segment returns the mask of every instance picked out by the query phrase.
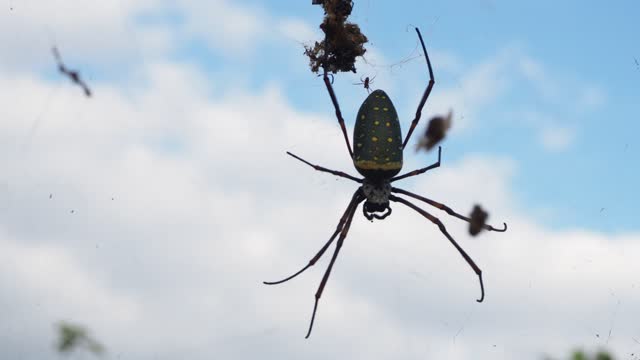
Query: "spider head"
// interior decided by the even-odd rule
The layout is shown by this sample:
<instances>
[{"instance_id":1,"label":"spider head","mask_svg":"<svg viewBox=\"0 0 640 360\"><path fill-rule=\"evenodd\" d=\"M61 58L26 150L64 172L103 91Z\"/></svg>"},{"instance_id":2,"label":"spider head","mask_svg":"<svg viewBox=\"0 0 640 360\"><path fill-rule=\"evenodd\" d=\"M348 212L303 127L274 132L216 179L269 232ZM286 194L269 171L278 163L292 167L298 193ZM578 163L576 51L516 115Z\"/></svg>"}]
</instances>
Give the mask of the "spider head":
<instances>
[{"instance_id":1,"label":"spider head","mask_svg":"<svg viewBox=\"0 0 640 360\"><path fill-rule=\"evenodd\" d=\"M383 219L391 214L391 209L389 205L389 197L391 190L391 186L388 180L378 183L374 183L367 179L365 179L362 186L362 190L366 198L363 207L363 215L369 220L373 220L374 218Z\"/></svg>"}]
</instances>

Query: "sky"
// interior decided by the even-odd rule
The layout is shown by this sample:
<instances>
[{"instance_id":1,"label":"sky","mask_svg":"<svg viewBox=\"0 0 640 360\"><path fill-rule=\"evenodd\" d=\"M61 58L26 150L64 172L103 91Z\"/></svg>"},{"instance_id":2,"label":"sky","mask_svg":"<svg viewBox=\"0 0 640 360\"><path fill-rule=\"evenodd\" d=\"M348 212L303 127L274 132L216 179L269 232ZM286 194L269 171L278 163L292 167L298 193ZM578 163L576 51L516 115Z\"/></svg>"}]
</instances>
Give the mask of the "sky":
<instances>
[{"instance_id":1,"label":"sky","mask_svg":"<svg viewBox=\"0 0 640 360\"><path fill-rule=\"evenodd\" d=\"M508 223L509 231L469 237L465 223L423 203L424 209L437 216L483 271L486 297L480 304L477 277L437 228L411 209L393 203L393 214L383 221L368 222L358 211L321 300L311 338L305 339L315 294L330 255L289 283L267 287L262 281L280 279L302 268L329 238L357 186L354 182L317 171L285 155L288 150L314 163L356 175L322 80L310 71L303 47L321 38L322 9L309 1L145 0L91 2L76 0L5 0L0 7L0 305L0 354L6 359L55 359L55 326L61 321L85 325L106 348L108 359L300 359L353 358L540 359L547 354L560 359L575 348L611 350L619 359L640 359L640 281L640 231L637 214L640 146L635 140L639 132L637 84L640 79L640 48L636 43L638 2L537 1L528 3L491 0L389 2L357 0L351 18L369 39L365 56L356 63L358 73L337 73L334 85L350 137L357 111L367 94L359 79L376 76L371 88L386 90L396 106L403 131L407 131L429 77L413 26L421 28L437 80L404 157L405 172L434 163L438 154L413 150L430 117L453 111L453 126L442 144L442 167L401 182L397 186L444 203L466 215L476 203L488 210L490 224ZM58 72L50 48L57 46L67 67L78 70L94 92L91 99ZM91 358L89 354L77 353L71 359Z\"/></svg>"}]
</instances>

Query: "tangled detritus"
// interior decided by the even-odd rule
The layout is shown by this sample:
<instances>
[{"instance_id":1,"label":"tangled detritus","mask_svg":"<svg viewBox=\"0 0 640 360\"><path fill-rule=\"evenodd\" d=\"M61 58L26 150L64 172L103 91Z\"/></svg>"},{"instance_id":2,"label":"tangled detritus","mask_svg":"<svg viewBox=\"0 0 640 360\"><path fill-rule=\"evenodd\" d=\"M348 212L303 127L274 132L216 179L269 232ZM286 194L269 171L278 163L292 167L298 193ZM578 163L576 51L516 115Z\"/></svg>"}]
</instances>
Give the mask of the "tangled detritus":
<instances>
[{"instance_id":1,"label":"tangled detritus","mask_svg":"<svg viewBox=\"0 0 640 360\"><path fill-rule=\"evenodd\" d=\"M416 151L417 151L423 148L428 151L432 148L442 140L443 140L447 132L451 126L452 120L452 113L451 109L446 116L434 116L430 121L424 134L420 139L416 147Z\"/></svg>"},{"instance_id":2,"label":"tangled detritus","mask_svg":"<svg viewBox=\"0 0 640 360\"><path fill-rule=\"evenodd\" d=\"M479 205L475 205L472 210L470 215L469 230L469 234L473 236L478 235L485 226L489 214Z\"/></svg>"},{"instance_id":3,"label":"tangled detritus","mask_svg":"<svg viewBox=\"0 0 640 360\"><path fill-rule=\"evenodd\" d=\"M325 40L321 42L315 42L314 46L305 46L305 50L304 54L309 57L311 70L316 74L321 67L327 71L335 74L339 71L346 72L356 72L355 61L358 56L363 56L366 51L364 45L368 40L361 31L358 25L346 21L353 8L353 0L325 0L321 3L325 12L325 16L320 28L325 34Z\"/></svg>"}]
</instances>

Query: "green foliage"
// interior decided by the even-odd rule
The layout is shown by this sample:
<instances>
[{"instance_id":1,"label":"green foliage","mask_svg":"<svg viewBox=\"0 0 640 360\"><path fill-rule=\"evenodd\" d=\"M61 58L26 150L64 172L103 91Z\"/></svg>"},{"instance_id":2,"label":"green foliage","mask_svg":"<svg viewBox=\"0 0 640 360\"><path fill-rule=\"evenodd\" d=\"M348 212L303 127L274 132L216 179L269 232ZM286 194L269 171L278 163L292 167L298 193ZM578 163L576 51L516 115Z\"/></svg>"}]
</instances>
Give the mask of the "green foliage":
<instances>
[{"instance_id":1,"label":"green foliage","mask_svg":"<svg viewBox=\"0 0 640 360\"><path fill-rule=\"evenodd\" d=\"M58 338L57 349L59 353L69 353L78 348L83 348L97 356L101 355L104 351L104 346L91 337L86 329L80 325L72 324L64 322L60 322L57 326L58 330Z\"/></svg>"},{"instance_id":2,"label":"green foliage","mask_svg":"<svg viewBox=\"0 0 640 360\"><path fill-rule=\"evenodd\" d=\"M590 356L582 350L575 350L570 357L569 360L614 360L613 356L607 352L602 350L598 351L594 356ZM553 358L547 357L546 360L554 360Z\"/></svg>"},{"instance_id":3,"label":"green foliage","mask_svg":"<svg viewBox=\"0 0 640 360\"><path fill-rule=\"evenodd\" d=\"M608 353L609 352L603 351L599 351L594 355L596 356L588 356L585 352L581 350L576 350L578 351L574 351L571 360L614 360L613 356Z\"/></svg>"}]
</instances>

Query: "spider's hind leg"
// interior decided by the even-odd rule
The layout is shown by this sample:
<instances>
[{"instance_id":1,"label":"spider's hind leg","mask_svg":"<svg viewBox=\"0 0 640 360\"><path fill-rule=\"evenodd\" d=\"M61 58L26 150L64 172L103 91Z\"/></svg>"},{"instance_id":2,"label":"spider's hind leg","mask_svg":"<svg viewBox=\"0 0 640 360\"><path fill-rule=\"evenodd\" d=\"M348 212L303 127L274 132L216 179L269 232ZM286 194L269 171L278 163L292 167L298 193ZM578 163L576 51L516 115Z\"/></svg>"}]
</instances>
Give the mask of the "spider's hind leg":
<instances>
[{"instance_id":1,"label":"spider's hind leg","mask_svg":"<svg viewBox=\"0 0 640 360\"><path fill-rule=\"evenodd\" d=\"M350 215L355 209L360 202L364 200L363 195L362 197L361 193L359 188L354 194L347 208L340 219L335 231L330 238L314 257L310 260L308 264L300 270L292 275L281 280L269 282L269 281L262 282L267 285L274 285L283 283L290 280L294 278L316 263L320 259L339 233L343 230L345 222L346 222Z\"/></svg>"},{"instance_id":2,"label":"spider's hind leg","mask_svg":"<svg viewBox=\"0 0 640 360\"><path fill-rule=\"evenodd\" d=\"M454 211L449 207L444 204L435 201L430 199L408 191L401 189L392 187L391 192L402 194L412 197L416 199L424 202L439 209L444 211L448 214L452 216L470 223L473 221L469 218ZM503 228L499 229L487 224L483 224L482 228L489 231L504 232L507 230L507 226L506 222L503 222Z\"/></svg>"},{"instance_id":3,"label":"spider's hind leg","mask_svg":"<svg viewBox=\"0 0 640 360\"><path fill-rule=\"evenodd\" d=\"M481 269L477 266L473 260L457 242L453 238L448 232L443 223L438 218L434 216L410 202L402 198L392 195L388 198L395 202L399 202L411 208L438 226L440 230L458 251L479 278L481 293L481 297L476 302L483 302L485 294Z\"/></svg>"},{"instance_id":4,"label":"spider's hind leg","mask_svg":"<svg viewBox=\"0 0 640 360\"><path fill-rule=\"evenodd\" d=\"M331 273L333 266L341 248L350 228L357 206L359 202L356 202L354 206L350 210L348 213L348 217L341 232L334 251L333 255L315 295L315 300L314 307L309 327L308 332L305 338L307 338L310 336L313 326L319 300L321 297L322 293ZM360 188L356 193L356 194L360 194ZM360 201L364 199L363 195Z\"/></svg>"}]
</instances>

